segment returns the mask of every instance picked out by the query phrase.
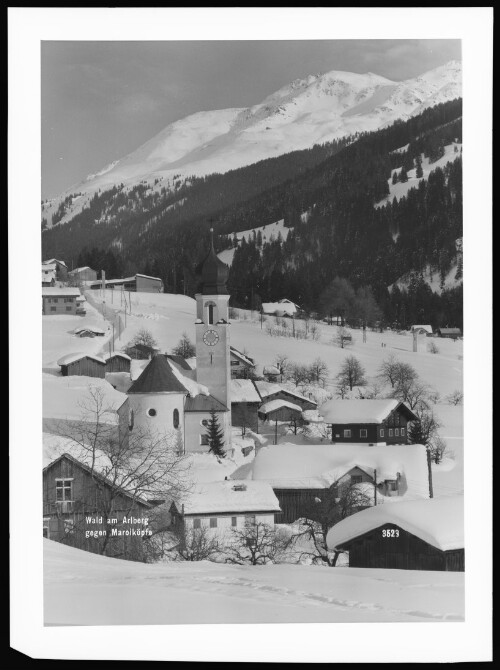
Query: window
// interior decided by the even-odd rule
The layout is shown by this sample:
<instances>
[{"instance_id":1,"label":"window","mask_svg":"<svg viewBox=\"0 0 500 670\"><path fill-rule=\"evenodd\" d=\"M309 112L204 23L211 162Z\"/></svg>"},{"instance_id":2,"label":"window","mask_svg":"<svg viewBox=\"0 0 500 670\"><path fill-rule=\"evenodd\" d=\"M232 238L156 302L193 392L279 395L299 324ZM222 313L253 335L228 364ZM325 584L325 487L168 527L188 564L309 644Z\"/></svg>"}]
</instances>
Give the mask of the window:
<instances>
[{"instance_id":1,"label":"window","mask_svg":"<svg viewBox=\"0 0 500 670\"><path fill-rule=\"evenodd\" d=\"M147 413L149 417L155 417L157 415L157 411L153 408L150 408Z\"/></svg>"},{"instance_id":2,"label":"window","mask_svg":"<svg viewBox=\"0 0 500 670\"><path fill-rule=\"evenodd\" d=\"M388 434L389 432L389 437L392 437L393 435L393 429L389 429Z\"/></svg>"},{"instance_id":3,"label":"window","mask_svg":"<svg viewBox=\"0 0 500 670\"><path fill-rule=\"evenodd\" d=\"M401 430L401 436L404 436L405 434L405 428L402 427Z\"/></svg>"},{"instance_id":4,"label":"window","mask_svg":"<svg viewBox=\"0 0 500 670\"><path fill-rule=\"evenodd\" d=\"M397 491L397 481L395 480L386 480L387 488L387 490L392 491Z\"/></svg>"},{"instance_id":5,"label":"window","mask_svg":"<svg viewBox=\"0 0 500 670\"><path fill-rule=\"evenodd\" d=\"M215 303L211 302L207 303L206 302L207 312L207 320L209 325L213 325L215 323L214 319L215 311Z\"/></svg>"},{"instance_id":6,"label":"window","mask_svg":"<svg viewBox=\"0 0 500 670\"><path fill-rule=\"evenodd\" d=\"M53 298L52 301L54 303L58 303L58 298Z\"/></svg>"},{"instance_id":7,"label":"window","mask_svg":"<svg viewBox=\"0 0 500 670\"><path fill-rule=\"evenodd\" d=\"M208 439L208 435L204 434L205 435L200 435L200 445L203 445L208 446L209 442Z\"/></svg>"},{"instance_id":8,"label":"window","mask_svg":"<svg viewBox=\"0 0 500 670\"><path fill-rule=\"evenodd\" d=\"M56 312L56 307L52 306L50 309L51 312Z\"/></svg>"},{"instance_id":9,"label":"window","mask_svg":"<svg viewBox=\"0 0 500 670\"><path fill-rule=\"evenodd\" d=\"M230 365L233 366L237 366L239 365L239 361L237 360L232 359L230 362Z\"/></svg>"},{"instance_id":10,"label":"window","mask_svg":"<svg viewBox=\"0 0 500 670\"><path fill-rule=\"evenodd\" d=\"M251 526L255 525L256 521L256 516L254 515L247 515L249 516L245 516L245 526Z\"/></svg>"},{"instance_id":11,"label":"window","mask_svg":"<svg viewBox=\"0 0 500 670\"><path fill-rule=\"evenodd\" d=\"M179 413L178 409L174 409L173 414L173 426L176 430L179 426Z\"/></svg>"},{"instance_id":12,"label":"window","mask_svg":"<svg viewBox=\"0 0 500 670\"><path fill-rule=\"evenodd\" d=\"M197 518L194 518L193 521L193 529L200 529L201 527L201 519Z\"/></svg>"},{"instance_id":13,"label":"window","mask_svg":"<svg viewBox=\"0 0 500 670\"><path fill-rule=\"evenodd\" d=\"M64 302L67 303L71 303L73 302L73 298L64 298Z\"/></svg>"},{"instance_id":14,"label":"window","mask_svg":"<svg viewBox=\"0 0 500 670\"><path fill-rule=\"evenodd\" d=\"M73 479L56 479L56 502L68 501L72 501L72 487Z\"/></svg>"},{"instance_id":15,"label":"window","mask_svg":"<svg viewBox=\"0 0 500 670\"><path fill-rule=\"evenodd\" d=\"M399 428L396 428L395 431L395 436L399 436Z\"/></svg>"},{"instance_id":16,"label":"window","mask_svg":"<svg viewBox=\"0 0 500 670\"><path fill-rule=\"evenodd\" d=\"M231 523L232 527L236 527L237 525L237 517L232 517L231 519Z\"/></svg>"},{"instance_id":17,"label":"window","mask_svg":"<svg viewBox=\"0 0 500 670\"><path fill-rule=\"evenodd\" d=\"M44 526L43 529L43 536L44 538L48 538L48 532L49 530L47 526Z\"/></svg>"},{"instance_id":18,"label":"window","mask_svg":"<svg viewBox=\"0 0 500 670\"><path fill-rule=\"evenodd\" d=\"M385 433L384 429L380 429L380 437L384 437Z\"/></svg>"},{"instance_id":19,"label":"window","mask_svg":"<svg viewBox=\"0 0 500 670\"><path fill-rule=\"evenodd\" d=\"M362 475L351 475L351 484L357 484L362 483Z\"/></svg>"},{"instance_id":20,"label":"window","mask_svg":"<svg viewBox=\"0 0 500 670\"><path fill-rule=\"evenodd\" d=\"M201 425L205 427L208 426L209 421L207 419L203 419L201 422Z\"/></svg>"},{"instance_id":21,"label":"window","mask_svg":"<svg viewBox=\"0 0 500 670\"><path fill-rule=\"evenodd\" d=\"M66 306L66 311L71 311L72 309L72 307L70 306Z\"/></svg>"},{"instance_id":22,"label":"window","mask_svg":"<svg viewBox=\"0 0 500 670\"><path fill-rule=\"evenodd\" d=\"M367 429L360 429L360 437L365 438L367 437Z\"/></svg>"},{"instance_id":23,"label":"window","mask_svg":"<svg viewBox=\"0 0 500 670\"><path fill-rule=\"evenodd\" d=\"M217 518L210 518L210 528L217 528Z\"/></svg>"},{"instance_id":24,"label":"window","mask_svg":"<svg viewBox=\"0 0 500 670\"><path fill-rule=\"evenodd\" d=\"M349 429L345 429L343 433L344 434L344 438L350 438L351 436L351 430Z\"/></svg>"}]
</instances>

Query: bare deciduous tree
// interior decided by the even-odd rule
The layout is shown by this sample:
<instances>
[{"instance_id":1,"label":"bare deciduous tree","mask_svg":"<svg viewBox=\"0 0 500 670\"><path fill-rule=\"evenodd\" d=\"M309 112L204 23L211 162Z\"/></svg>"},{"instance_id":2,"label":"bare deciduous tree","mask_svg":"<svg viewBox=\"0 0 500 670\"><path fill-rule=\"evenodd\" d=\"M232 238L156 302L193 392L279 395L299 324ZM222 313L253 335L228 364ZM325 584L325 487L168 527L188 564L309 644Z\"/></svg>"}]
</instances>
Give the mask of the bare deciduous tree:
<instances>
[{"instance_id":1,"label":"bare deciduous tree","mask_svg":"<svg viewBox=\"0 0 500 670\"><path fill-rule=\"evenodd\" d=\"M349 330L342 326L336 328L337 329L332 338L332 343L343 348L353 344L353 340L352 335Z\"/></svg>"},{"instance_id":2,"label":"bare deciduous tree","mask_svg":"<svg viewBox=\"0 0 500 670\"><path fill-rule=\"evenodd\" d=\"M157 342L150 331L144 328L142 328L137 332L129 343L128 342L127 348L135 346L140 345L148 347L155 350L158 346Z\"/></svg>"},{"instance_id":3,"label":"bare deciduous tree","mask_svg":"<svg viewBox=\"0 0 500 670\"><path fill-rule=\"evenodd\" d=\"M424 409L428 408L431 389L428 385L416 378L417 379L408 379L397 383L392 393L392 397L400 400L406 403L412 410L419 409Z\"/></svg>"},{"instance_id":4,"label":"bare deciduous tree","mask_svg":"<svg viewBox=\"0 0 500 670\"><path fill-rule=\"evenodd\" d=\"M174 541L169 548L169 552L173 551L175 560L190 561L213 560L221 557L223 550L221 543L217 535L212 532L210 528L204 526L195 529L191 528L187 529L181 525L173 534Z\"/></svg>"},{"instance_id":5,"label":"bare deciduous tree","mask_svg":"<svg viewBox=\"0 0 500 670\"><path fill-rule=\"evenodd\" d=\"M345 382L349 387L352 392L354 386L366 384L366 380L364 376L365 370L357 358L351 355L346 358L342 367L337 376L338 382Z\"/></svg>"},{"instance_id":6,"label":"bare deciduous tree","mask_svg":"<svg viewBox=\"0 0 500 670\"><path fill-rule=\"evenodd\" d=\"M277 529L270 525L260 522L255 523L246 523L244 528L231 530L233 536L226 549L227 555L225 559L226 563L260 565L279 562L284 556L292 541L291 535L283 529Z\"/></svg>"},{"instance_id":7,"label":"bare deciduous tree","mask_svg":"<svg viewBox=\"0 0 500 670\"><path fill-rule=\"evenodd\" d=\"M456 406L460 404L462 404L464 396L463 392L459 390L454 390L446 399L449 404Z\"/></svg>"},{"instance_id":8,"label":"bare deciduous tree","mask_svg":"<svg viewBox=\"0 0 500 670\"><path fill-rule=\"evenodd\" d=\"M186 332L183 332L181 338L177 344L172 350L172 354L181 356L185 359L195 356L196 350L194 345L189 338Z\"/></svg>"},{"instance_id":9,"label":"bare deciduous tree","mask_svg":"<svg viewBox=\"0 0 500 670\"><path fill-rule=\"evenodd\" d=\"M315 382L324 388L329 376L329 369L326 363L322 359L318 357L312 363L309 368L310 374L310 378L311 382Z\"/></svg>"},{"instance_id":10,"label":"bare deciduous tree","mask_svg":"<svg viewBox=\"0 0 500 670\"><path fill-rule=\"evenodd\" d=\"M400 363L396 356L394 354L390 354L388 358L384 359L379 369L379 376L385 384L390 384L393 389L398 378L398 370Z\"/></svg>"}]
</instances>

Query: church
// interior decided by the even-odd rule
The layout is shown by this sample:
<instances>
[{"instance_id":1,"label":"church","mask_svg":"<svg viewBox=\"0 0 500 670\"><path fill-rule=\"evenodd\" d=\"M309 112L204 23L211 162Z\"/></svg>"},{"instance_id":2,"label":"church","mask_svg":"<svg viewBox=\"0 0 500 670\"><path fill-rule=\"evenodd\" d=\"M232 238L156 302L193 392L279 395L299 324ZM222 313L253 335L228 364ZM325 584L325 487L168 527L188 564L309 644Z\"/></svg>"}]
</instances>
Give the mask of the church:
<instances>
[{"instance_id":1,"label":"church","mask_svg":"<svg viewBox=\"0 0 500 670\"><path fill-rule=\"evenodd\" d=\"M139 427L158 433L177 432L178 442L184 452L207 452L209 448L207 430L212 411L216 412L224 437L224 451L231 453L230 345L228 313L229 294L226 285L230 268L216 256L212 239L209 253L202 263L200 292L196 293L196 370L189 370L173 358L161 354L155 355L128 391L132 429Z\"/></svg>"}]
</instances>

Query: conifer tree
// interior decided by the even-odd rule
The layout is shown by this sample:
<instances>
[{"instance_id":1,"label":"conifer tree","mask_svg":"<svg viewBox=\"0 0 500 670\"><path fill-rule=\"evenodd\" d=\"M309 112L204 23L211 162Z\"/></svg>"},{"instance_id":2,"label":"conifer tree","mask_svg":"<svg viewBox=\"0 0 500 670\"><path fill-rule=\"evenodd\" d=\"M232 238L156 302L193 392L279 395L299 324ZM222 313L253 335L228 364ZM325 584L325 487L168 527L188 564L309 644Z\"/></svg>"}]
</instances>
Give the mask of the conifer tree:
<instances>
[{"instance_id":1,"label":"conifer tree","mask_svg":"<svg viewBox=\"0 0 500 670\"><path fill-rule=\"evenodd\" d=\"M392 178L392 183L393 185L397 183L398 181L398 175L396 169L393 173Z\"/></svg>"},{"instance_id":2,"label":"conifer tree","mask_svg":"<svg viewBox=\"0 0 500 670\"><path fill-rule=\"evenodd\" d=\"M209 452L220 458L225 458L223 432L220 426L219 420L215 410L210 410L210 419L207 428L207 432L209 448Z\"/></svg>"},{"instance_id":3,"label":"conifer tree","mask_svg":"<svg viewBox=\"0 0 500 670\"><path fill-rule=\"evenodd\" d=\"M420 156L417 156L416 161L416 178L422 178L423 176L423 172L421 158Z\"/></svg>"}]
</instances>

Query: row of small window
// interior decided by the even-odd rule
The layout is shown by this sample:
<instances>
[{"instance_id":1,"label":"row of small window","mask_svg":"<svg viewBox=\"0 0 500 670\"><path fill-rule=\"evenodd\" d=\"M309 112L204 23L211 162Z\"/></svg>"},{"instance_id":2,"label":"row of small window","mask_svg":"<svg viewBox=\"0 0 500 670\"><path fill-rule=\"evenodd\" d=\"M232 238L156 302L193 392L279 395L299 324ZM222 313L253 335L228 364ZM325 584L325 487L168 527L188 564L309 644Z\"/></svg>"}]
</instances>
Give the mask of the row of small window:
<instances>
[{"instance_id":1,"label":"row of small window","mask_svg":"<svg viewBox=\"0 0 500 670\"><path fill-rule=\"evenodd\" d=\"M245 525L255 525L256 521L255 515L249 515L245 517ZM193 518L193 529L200 529L202 520L199 518ZM209 518L209 528L217 528L218 519L216 518ZM231 527L237 527L237 516L232 516L231 519Z\"/></svg>"},{"instance_id":2,"label":"row of small window","mask_svg":"<svg viewBox=\"0 0 500 670\"><path fill-rule=\"evenodd\" d=\"M57 311L57 308L53 306L51 306L50 309L50 311L55 312ZM66 311L72 311L73 308L70 306L66 306Z\"/></svg>"},{"instance_id":3,"label":"row of small window","mask_svg":"<svg viewBox=\"0 0 500 670\"><path fill-rule=\"evenodd\" d=\"M64 303L72 303L74 302L74 298L70 297L66 297L61 299ZM48 298L47 301L49 303L57 303L59 302L59 298Z\"/></svg>"},{"instance_id":4,"label":"row of small window","mask_svg":"<svg viewBox=\"0 0 500 670\"><path fill-rule=\"evenodd\" d=\"M393 429L388 429L388 433L389 437L398 436L405 436L405 428L398 429L400 428ZM344 438L352 438L352 429L344 429L343 434ZM359 434L360 438L368 438L367 429L360 429ZM380 437L385 437L385 429L380 429Z\"/></svg>"}]
</instances>

